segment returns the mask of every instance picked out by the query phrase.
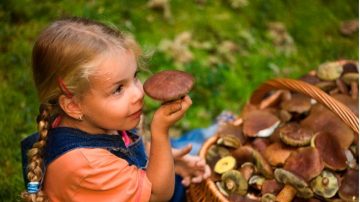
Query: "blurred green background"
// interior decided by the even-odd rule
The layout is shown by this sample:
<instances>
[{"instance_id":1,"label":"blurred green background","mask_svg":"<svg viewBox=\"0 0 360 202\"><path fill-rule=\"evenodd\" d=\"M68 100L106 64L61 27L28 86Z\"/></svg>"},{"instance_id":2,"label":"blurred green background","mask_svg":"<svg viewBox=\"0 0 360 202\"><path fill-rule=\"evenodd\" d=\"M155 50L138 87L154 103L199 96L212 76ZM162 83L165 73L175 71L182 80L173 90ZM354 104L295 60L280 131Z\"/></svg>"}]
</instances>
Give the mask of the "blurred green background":
<instances>
[{"instance_id":1,"label":"blurred green background","mask_svg":"<svg viewBox=\"0 0 360 202\"><path fill-rule=\"evenodd\" d=\"M229 110L238 113L253 91L259 84L271 78L280 77L296 78L315 68L323 62L342 59L351 59L358 60L358 1L352 0L188 0L172 0L163 5L161 0L152 2L143 0L92 1L52 0L37 1L31 0L1 0L0 5L0 152L0 201L19 201L19 194L23 188L21 168L20 140L36 130L35 119L38 112L38 102L31 76L30 66L31 50L37 35L48 23L60 17L76 15L102 21L132 34L150 57L147 61L147 67L152 73L164 69L179 69L192 73L197 79L196 87L190 94L193 100L193 106L184 118L175 128L181 132L200 127L207 127L222 110ZM147 99L145 112L148 120L158 104ZM140 76L143 80L151 74L144 72Z\"/></svg>"}]
</instances>

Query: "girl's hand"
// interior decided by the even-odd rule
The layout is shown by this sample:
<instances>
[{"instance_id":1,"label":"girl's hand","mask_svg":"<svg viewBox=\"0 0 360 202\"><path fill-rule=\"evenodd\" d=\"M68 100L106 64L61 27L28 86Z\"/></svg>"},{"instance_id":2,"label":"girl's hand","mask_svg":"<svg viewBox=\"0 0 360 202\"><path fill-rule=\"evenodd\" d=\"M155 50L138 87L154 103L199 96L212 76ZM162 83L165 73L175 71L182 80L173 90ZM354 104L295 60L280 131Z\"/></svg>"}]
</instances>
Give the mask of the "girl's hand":
<instances>
[{"instance_id":1,"label":"girl's hand","mask_svg":"<svg viewBox=\"0 0 360 202\"><path fill-rule=\"evenodd\" d=\"M151 125L151 131L154 131L159 132L163 134L168 134L168 131L170 127L183 117L185 113L188 109L191 106L192 102L191 98L187 95L183 98L163 105L154 113L154 116Z\"/></svg>"},{"instance_id":2,"label":"girl's hand","mask_svg":"<svg viewBox=\"0 0 360 202\"><path fill-rule=\"evenodd\" d=\"M198 156L189 155L188 153L191 151L192 147L193 146L189 145L179 150L173 149L174 164L175 168L175 173L179 175L183 178L182 183L186 187L190 185L190 183L199 183L210 176L211 172L210 167L206 164L205 160Z\"/></svg>"}]
</instances>

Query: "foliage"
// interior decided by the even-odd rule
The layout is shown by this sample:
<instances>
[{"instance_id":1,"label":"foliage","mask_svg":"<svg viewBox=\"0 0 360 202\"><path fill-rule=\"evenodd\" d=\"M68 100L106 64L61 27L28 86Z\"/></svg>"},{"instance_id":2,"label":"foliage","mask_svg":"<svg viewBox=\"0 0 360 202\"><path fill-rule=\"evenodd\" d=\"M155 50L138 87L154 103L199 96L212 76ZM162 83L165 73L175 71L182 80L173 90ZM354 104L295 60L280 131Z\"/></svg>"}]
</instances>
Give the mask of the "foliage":
<instances>
[{"instance_id":1,"label":"foliage","mask_svg":"<svg viewBox=\"0 0 360 202\"><path fill-rule=\"evenodd\" d=\"M268 79L281 76L295 78L315 68L324 61L343 59L358 59L358 31L349 36L344 36L338 31L342 20L358 19L358 1L348 0L323 1L319 0L257 0L249 1L243 0L239 7L233 8L230 0L208 1L204 0L188 1L170 0L171 18L164 18L162 11L149 9L145 0L129 1L123 0L113 1L107 0L99 1L71 0L53 1L48 0L40 2L31 0L3 0L0 4L0 121L0 153L0 201L18 201L23 185L21 171L20 140L36 130L35 121L39 105L31 78L30 66L31 47L38 33L50 22L62 16L82 16L106 22L133 34L146 51L153 54L148 60L148 68L152 73L164 69L181 69L192 73L197 79L196 87L190 94L194 103L190 111L177 127L183 131L195 128L208 126L221 111L226 110L238 112L258 85ZM184 47L192 54L192 59L184 63L178 63L172 54L160 50L159 46L164 39L172 41L182 32L191 32L191 42ZM278 36L269 31L269 22L281 22L286 29L282 44L275 44ZM146 113L148 120L158 104L146 98ZM143 73L140 78L145 79L149 74Z\"/></svg>"}]
</instances>

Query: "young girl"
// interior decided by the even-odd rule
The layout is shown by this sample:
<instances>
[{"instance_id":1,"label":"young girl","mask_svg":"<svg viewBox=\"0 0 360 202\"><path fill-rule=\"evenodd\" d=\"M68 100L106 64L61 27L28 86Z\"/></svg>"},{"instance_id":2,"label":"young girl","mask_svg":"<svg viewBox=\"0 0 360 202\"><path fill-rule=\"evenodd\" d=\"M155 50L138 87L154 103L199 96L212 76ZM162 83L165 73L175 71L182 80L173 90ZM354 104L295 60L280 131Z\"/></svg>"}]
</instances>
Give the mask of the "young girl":
<instances>
[{"instance_id":1,"label":"young girl","mask_svg":"<svg viewBox=\"0 0 360 202\"><path fill-rule=\"evenodd\" d=\"M148 160L145 152L142 140L132 129L136 127L139 122L143 107L143 99L144 95L141 82L137 78L138 67L137 62L141 54L140 49L134 40L100 23L78 18L73 18L56 21L41 33L33 48L33 75L41 106L37 120L39 132L25 139L22 143L22 149L24 154L28 149L27 156L23 156L24 171L27 185L27 190L21 195L27 201L165 201L170 199L174 190L174 161L169 140L168 131L170 126L180 119L191 105L191 99L187 96L180 100L161 106L154 114L151 124L151 146ZM198 169L196 175L186 174L200 178L206 177L204 169ZM204 163L201 163L200 167L204 168ZM179 156L185 155L184 151Z\"/></svg>"}]
</instances>

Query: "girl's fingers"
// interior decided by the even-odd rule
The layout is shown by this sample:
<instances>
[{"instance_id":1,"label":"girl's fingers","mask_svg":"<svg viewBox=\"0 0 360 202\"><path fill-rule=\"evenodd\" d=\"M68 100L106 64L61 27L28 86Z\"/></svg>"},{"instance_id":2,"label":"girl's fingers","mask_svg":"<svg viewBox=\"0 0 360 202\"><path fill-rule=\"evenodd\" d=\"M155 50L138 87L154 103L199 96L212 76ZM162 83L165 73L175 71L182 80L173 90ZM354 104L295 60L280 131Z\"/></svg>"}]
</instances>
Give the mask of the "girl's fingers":
<instances>
[{"instance_id":1,"label":"girl's fingers","mask_svg":"<svg viewBox=\"0 0 360 202\"><path fill-rule=\"evenodd\" d=\"M182 105L180 100L176 100L178 101L173 101L175 102L168 103L162 106L165 108L164 111L165 115L170 115L179 111L182 109Z\"/></svg>"},{"instance_id":2,"label":"girl's fingers","mask_svg":"<svg viewBox=\"0 0 360 202\"><path fill-rule=\"evenodd\" d=\"M182 148L175 151L174 150L173 157L176 158L181 158L188 154L192 149L192 145L190 144L188 144L188 145Z\"/></svg>"},{"instance_id":3,"label":"girl's fingers","mask_svg":"<svg viewBox=\"0 0 360 202\"><path fill-rule=\"evenodd\" d=\"M201 158L202 159L200 159L196 162L196 166L199 168L203 168L207 165L206 164L205 160Z\"/></svg>"},{"instance_id":4,"label":"girl's fingers","mask_svg":"<svg viewBox=\"0 0 360 202\"><path fill-rule=\"evenodd\" d=\"M182 183L181 181L182 185L184 185L186 187L190 185L191 181L191 179L188 175L187 177L183 178Z\"/></svg>"},{"instance_id":5,"label":"girl's fingers","mask_svg":"<svg viewBox=\"0 0 360 202\"><path fill-rule=\"evenodd\" d=\"M203 178L206 179L209 177L210 177L211 173L211 170L209 166L207 164L205 167L205 172L203 174Z\"/></svg>"},{"instance_id":6,"label":"girl's fingers","mask_svg":"<svg viewBox=\"0 0 360 202\"><path fill-rule=\"evenodd\" d=\"M193 183L199 183L203 180L203 176L202 175L198 175L198 176L192 178L191 181Z\"/></svg>"}]
</instances>

